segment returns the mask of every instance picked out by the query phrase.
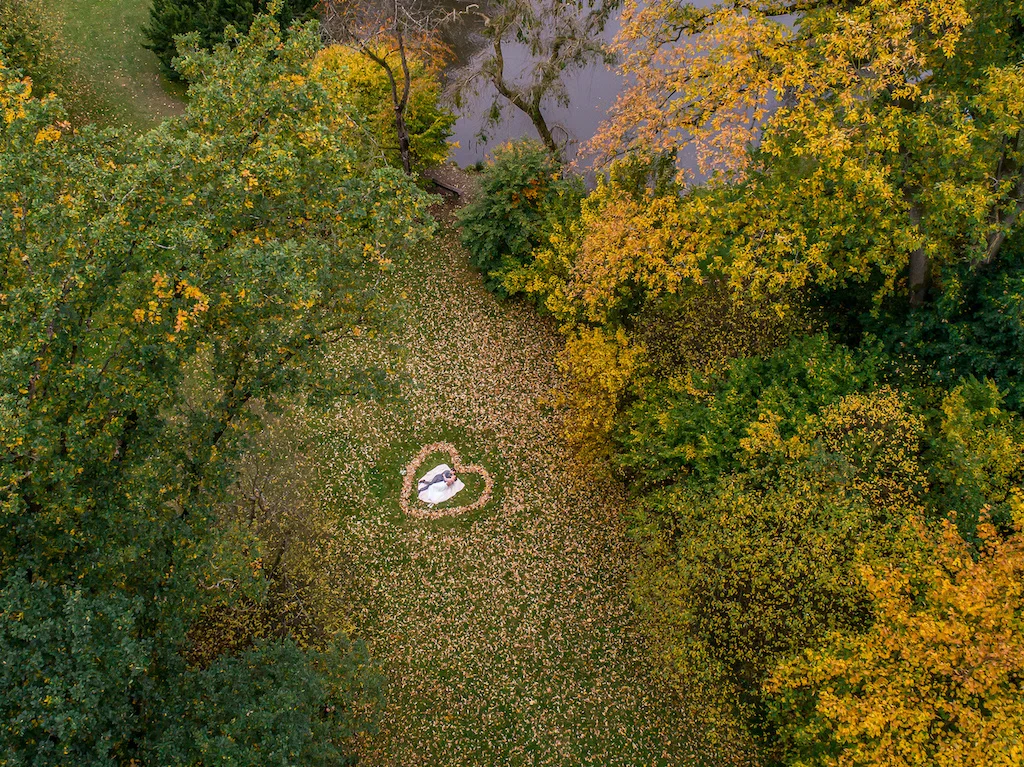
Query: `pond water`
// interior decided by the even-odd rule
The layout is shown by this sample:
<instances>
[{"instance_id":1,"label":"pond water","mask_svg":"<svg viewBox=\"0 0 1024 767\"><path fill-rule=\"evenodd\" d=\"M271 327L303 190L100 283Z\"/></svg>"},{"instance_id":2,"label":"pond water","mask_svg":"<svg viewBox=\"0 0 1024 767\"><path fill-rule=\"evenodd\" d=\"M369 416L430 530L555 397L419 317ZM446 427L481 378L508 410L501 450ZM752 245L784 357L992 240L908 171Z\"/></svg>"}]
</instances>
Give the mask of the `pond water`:
<instances>
[{"instance_id":1,"label":"pond water","mask_svg":"<svg viewBox=\"0 0 1024 767\"><path fill-rule=\"evenodd\" d=\"M597 63L584 69L570 72L563 78L570 97L568 108L550 99L543 103L544 115L557 141L566 143L566 159L574 158L579 144L592 137L623 86L623 77L602 63ZM466 99L457 113L458 117L450 141L457 143L450 157L461 167L486 159L492 149L510 140L526 137L538 138L529 117L507 103L497 124L487 122L496 92L491 84L481 81L478 93ZM455 53L455 62L449 71L449 78L476 55L487 42L481 33L481 21L476 16L464 16L460 22L448 30L448 41ZM507 76L524 73L533 63L526 45L506 44L503 48ZM609 43L620 29L617 14L608 23L603 38ZM440 6L456 7L460 4L440 2Z\"/></svg>"}]
</instances>

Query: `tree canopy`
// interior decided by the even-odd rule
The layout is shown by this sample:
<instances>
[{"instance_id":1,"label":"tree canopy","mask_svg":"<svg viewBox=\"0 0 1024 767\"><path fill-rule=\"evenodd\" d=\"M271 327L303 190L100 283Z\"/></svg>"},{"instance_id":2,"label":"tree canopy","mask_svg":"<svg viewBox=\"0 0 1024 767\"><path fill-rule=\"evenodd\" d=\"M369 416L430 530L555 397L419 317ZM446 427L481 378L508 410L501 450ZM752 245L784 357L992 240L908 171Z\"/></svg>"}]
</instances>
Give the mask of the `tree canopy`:
<instances>
[{"instance_id":1,"label":"tree canopy","mask_svg":"<svg viewBox=\"0 0 1024 767\"><path fill-rule=\"evenodd\" d=\"M876 617L871 629L862 633L835 633L823 648L809 651L779 668L769 686L781 694L777 703L787 751L784 763L804 766L872 764L887 767L918 765L1010 765L1020 763L1024 700L1020 677L1024 661L1022 593L1024 554L1020 534L1002 541L991 524L982 527L984 546L976 561L952 525L947 524L937 535L917 527L919 550L908 568L863 565L859 576L872 594Z\"/></svg>"},{"instance_id":2,"label":"tree canopy","mask_svg":"<svg viewBox=\"0 0 1024 767\"><path fill-rule=\"evenodd\" d=\"M238 764L264 764L271 752L283 763L336 764L345 758L347 735L366 724L355 715L374 699L372 666L343 637L327 638L318 649L300 650L287 635L199 667L187 665L188 632L210 602L261 598L263 576L248 547L222 546L212 528L258 400L272 407L276 397L352 394L374 382L373 371L337 370L324 359L326 345L372 326L385 313L377 286L399 248L425 234L425 197L399 172L378 165L369 147L342 141L330 128L338 109L309 73L318 40L312 27L281 38L276 21L263 15L246 35L204 52L194 36L181 51L180 70L192 83L187 114L139 137L65 125L59 101L32 99L29 82L0 69L0 247L6 256L0 271L0 444L0 644L1 754L10 764L183 764L231 757Z\"/></svg>"},{"instance_id":3,"label":"tree canopy","mask_svg":"<svg viewBox=\"0 0 1024 767\"><path fill-rule=\"evenodd\" d=\"M620 98L607 125L593 143L607 157L633 152L659 154L691 147L711 187L680 202L666 224L681 234L661 248L669 273L697 269L724 274L737 291L771 295L807 285L840 286L870 282L879 297L901 290L918 306L948 268L961 262L980 269L996 260L1024 205L1022 110L1024 19L1019 4L985 0L925 0L838 4L830 2L719 2L704 8L676 0L661 0L643 5L628 4L619 41L626 74L636 79Z\"/></svg>"}]
</instances>

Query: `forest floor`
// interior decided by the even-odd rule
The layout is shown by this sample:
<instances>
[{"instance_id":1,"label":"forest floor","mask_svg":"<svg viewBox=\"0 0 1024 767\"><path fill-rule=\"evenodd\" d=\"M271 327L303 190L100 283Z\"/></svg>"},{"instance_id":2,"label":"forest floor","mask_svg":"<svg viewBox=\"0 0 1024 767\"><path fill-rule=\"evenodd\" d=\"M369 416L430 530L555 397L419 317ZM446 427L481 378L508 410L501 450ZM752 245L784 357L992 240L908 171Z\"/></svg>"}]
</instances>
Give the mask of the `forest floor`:
<instances>
[{"instance_id":1,"label":"forest floor","mask_svg":"<svg viewBox=\"0 0 1024 767\"><path fill-rule=\"evenodd\" d=\"M623 490L599 464L581 464L559 438L558 416L543 401L556 383L559 334L530 308L495 299L469 265L447 207L439 234L399 268L393 290L408 301L408 315L397 340L405 380L399 402L345 401L313 427L319 444L314 455L321 503L337 510L338 530L332 565L343 581L356 636L365 638L390 683L381 731L362 742L364 764L382 767L514 765L674 765L723 764L728 759L710 746L648 664L642 634L629 599L629 579L637 554L623 527ZM495 498L480 511L443 520L418 520L401 513L402 470L425 443L453 442L466 463L480 463L495 477ZM449 503L473 502L479 481ZM380 363L397 350L379 346ZM356 351L339 351L339 364Z\"/></svg>"},{"instance_id":2,"label":"forest floor","mask_svg":"<svg viewBox=\"0 0 1024 767\"><path fill-rule=\"evenodd\" d=\"M149 18L150 0L62 0L60 10L64 17L64 35L81 68L79 74L89 85L89 92L81 95L82 107L90 120L105 126L126 126L138 131L154 127L167 117L179 114L184 110L183 97L185 87L171 82L162 74L155 54L142 47L144 40L141 30Z\"/></svg>"}]
</instances>

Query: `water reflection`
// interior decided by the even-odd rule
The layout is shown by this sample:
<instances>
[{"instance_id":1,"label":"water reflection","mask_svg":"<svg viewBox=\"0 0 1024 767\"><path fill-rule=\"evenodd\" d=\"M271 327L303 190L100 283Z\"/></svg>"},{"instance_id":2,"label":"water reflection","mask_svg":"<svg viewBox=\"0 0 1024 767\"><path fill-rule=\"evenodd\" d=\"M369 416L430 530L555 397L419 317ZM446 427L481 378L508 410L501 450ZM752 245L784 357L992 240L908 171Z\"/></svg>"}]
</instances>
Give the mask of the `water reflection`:
<instances>
[{"instance_id":1,"label":"water reflection","mask_svg":"<svg viewBox=\"0 0 1024 767\"><path fill-rule=\"evenodd\" d=\"M622 78L603 64L599 63L568 73L564 79L570 98L568 107L560 106L553 98L543 101L544 114L557 140L566 144L564 155L567 160L573 160L580 144L592 136L622 87ZM512 139L538 136L528 117L510 105L503 105L502 118L497 124L489 124L488 118L496 93L491 84L481 80L477 95L466 98L458 111L451 141L458 142L450 157L461 166L471 165L484 159L493 148ZM478 16L465 14L458 23L447 26L445 37L455 53L455 62L448 72L449 82L456 70L470 62L489 43L482 34L483 24ZM526 71L533 63L527 47L517 43L505 43L503 49L507 76L518 75ZM602 37L609 43L620 28L617 13L609 22ZM449 10L464 8L464 4L443 0L437 5Z\"/></svg>"}]
</instances>

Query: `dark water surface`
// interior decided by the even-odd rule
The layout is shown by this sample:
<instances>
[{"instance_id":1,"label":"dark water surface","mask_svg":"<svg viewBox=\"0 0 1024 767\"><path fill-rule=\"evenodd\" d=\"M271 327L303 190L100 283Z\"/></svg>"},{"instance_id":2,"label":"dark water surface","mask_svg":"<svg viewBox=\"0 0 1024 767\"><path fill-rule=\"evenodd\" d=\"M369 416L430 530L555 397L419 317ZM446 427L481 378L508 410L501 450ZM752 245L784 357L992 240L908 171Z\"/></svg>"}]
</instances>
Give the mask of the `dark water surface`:
<instances>
[{"instance_id":1,"label":"dark water surface","mask_svg":"<svg viewBox=\"0 0 1024 767\"><path fill-rule=\"evenodd\" d=\"M563 78L571 101L568 107L560 106L551 98L543 103L544 115L557 140L566 144L565 158L572 159L579 144L592 137L622 88L623 78L599 61L585 69L570 72ZM510 105L505 103L500 122L489 125L487 118L496 93L492 85L481 80L477 94L466 99L457 113L458 118L450 141L457 143L450 157L460 166L471 165L486 158L493 148L510 140L526 137L538 138L529 117ZM449 28L447 38L455 53L455 62L449 71L449 79L488 43L481 33L481 22L477 16L463 16L461 21ZM507 80L516 80L512 75L526 72L533 62L527 47L521 44L505 44L503 48ZM615 14L606 27L603 39L609 43L619 29L619 15ZM437 5L450 8L462 5L441 0Z\"/></svg>"}]
</instances>

